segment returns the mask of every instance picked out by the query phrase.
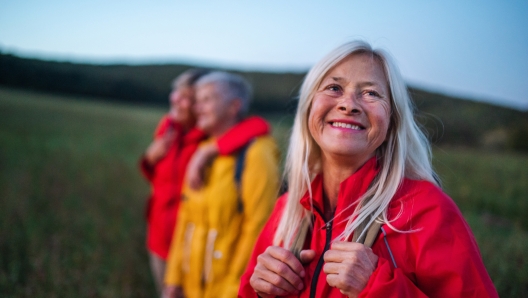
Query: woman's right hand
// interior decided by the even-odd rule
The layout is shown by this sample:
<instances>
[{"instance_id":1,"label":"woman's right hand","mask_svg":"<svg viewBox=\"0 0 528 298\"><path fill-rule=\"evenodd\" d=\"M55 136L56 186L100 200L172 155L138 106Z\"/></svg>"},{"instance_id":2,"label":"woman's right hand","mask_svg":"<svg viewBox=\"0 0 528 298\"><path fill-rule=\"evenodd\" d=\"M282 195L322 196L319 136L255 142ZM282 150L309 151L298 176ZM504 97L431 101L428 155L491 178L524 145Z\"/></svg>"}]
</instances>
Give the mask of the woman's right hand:
<instances>
[{"instance_id":1,"label":"woman's right hand","mask_svg":"<svg viewBox=\"0 0 528 298\"><path fill-rule=\"evenodd\" d=\"M304 287L303 279L305 275L303 265L312 261L315 256L315 251L311 250L303 250L300 254L300 260L298 260L292 252L283 248L276 246L269 246L265 252L258 256L256 265L253 274L250 279L250 284L259 296L264 298L271 297L289 295L297 295Z\"/></svg>"}]
</instances>

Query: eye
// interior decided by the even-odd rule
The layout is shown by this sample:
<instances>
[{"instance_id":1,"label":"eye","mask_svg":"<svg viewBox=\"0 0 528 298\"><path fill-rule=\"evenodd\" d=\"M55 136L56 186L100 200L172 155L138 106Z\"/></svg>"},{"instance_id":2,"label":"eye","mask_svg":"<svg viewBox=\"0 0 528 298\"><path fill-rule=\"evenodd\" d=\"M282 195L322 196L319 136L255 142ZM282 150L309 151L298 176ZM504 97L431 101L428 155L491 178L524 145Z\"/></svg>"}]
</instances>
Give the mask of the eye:
<instances>
[{"instance_id":1,"label":"eye","mask_svg":"<svg viewBox=\"0 0 528 298\"><path fill-rule=\"evenodd\" d=\"M373 97L381 97L379 93L377 91L373 90L366 90L362 93L365 95Z\"/></svg>"},{"instance_id":2,"label":"eye","mask_svg":"<svg viewBox=\"0 0 528 298\"><path fill-rule=\"evenodd\" d=\"M341 87L338 85L333 84L328 86L327 85L326 90L327 90L335 92L337 92L341 91Z\"/></svg>"}]
</instances>

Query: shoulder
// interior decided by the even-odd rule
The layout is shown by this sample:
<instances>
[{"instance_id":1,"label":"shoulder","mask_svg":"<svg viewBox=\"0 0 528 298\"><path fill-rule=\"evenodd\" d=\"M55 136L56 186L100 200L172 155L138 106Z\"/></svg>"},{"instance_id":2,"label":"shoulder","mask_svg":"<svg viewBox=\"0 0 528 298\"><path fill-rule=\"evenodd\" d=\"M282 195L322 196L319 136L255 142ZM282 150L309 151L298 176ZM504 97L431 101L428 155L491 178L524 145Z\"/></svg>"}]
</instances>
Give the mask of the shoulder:
<instances>
[{"instance_id":1,"label":"shoulder","mask_svg":"<svg viewBox=\"0 0 528 298\"><path fill-rule=\"evenodd\" d=\"M279 152L275 141L272 136L266 136L256 137L249 145L247 152L247 159L259 159L263 156L267 156L271 157L275 159L278 158Z\"/></svg>"},{"instance_id":2,"label":"shoulder","mask_svg":"<svg viewBox=\"0 0 528 298\"><path fill-rule=\"evenodd\" d=\"M450 209L453 208L458 209L452 199L438 186L429 181L419 180L412 180L405 178L397 192L391 204L403 203L411 201L416 205L426 208L433 206L439 206Z\"/></svg>"},{"instance_id":3,"label":"shoulder","mask_svg":"<svg viewBox=\"0 0 528 298\"><path fill-rule=\"evenodd\" d=\"M158 126L163 125L168 125L171 121L171 119L170 119L168 114L164 114L166 115L163 115L158 123Z\"/></svg>"},{"instance_id":4,"label":"shoulder","mask_svg":"<svg viewBox=\"0 0 528 298\"><path fill-rule=\"evenodd\" d=\"M252 150L265 150L270 148L271 147L276 148L276 144L274 139L273 137L269 135L264 136L255 137L248 146Z\"/></svg>"},{"instance_id":5,"label":"shoulder","mask_svg":"<svg viewBox=\"0 0 528 298\"><path fill-rule=\"evenodd\" d=\"M265 228L266 234L272 238L279 224L280 220L281 219L286 206L288 194L286 193L282 195L276 200L276 201L275 205L269 218Z\"/></svg>"},{"instance_id":6,"label":"shoulder","mask_svg":"<svg viewBox=\"0 0 528 298\"><path fill-rule=\"evenodd\" d=\"M404 229L422 228L415 225L420 224L425 224L429 225L435 222L447 222L451 221L454 223L464 221L460 210L452 199L436 185L428 181L405 179L394 197L389 206L388 211L389 218L393 219Z\"/></svg>"},{"instance_id":7,"label":"shoulder","mask_svg":"<svg viewBox=\"0 0 528 298\"><path fill-rule=\"evenodd\" d=\"M171 121L167 114L165 114L159 121L156 127L155 132L155 136L158 136L164 133L169 126Z\"/></svg>"},{"instance_id":8,"label":"shoulder","mask_svg":"<svg viewBox=\"0 0 528 298\"><path fill-rule=\"evenodd\" d=\"M288 197L288 193L287 192L283 194L278 198L274 208L274 212L276 210L282 214L283 209L284 210Z\"/></svg>"}]
</instances>

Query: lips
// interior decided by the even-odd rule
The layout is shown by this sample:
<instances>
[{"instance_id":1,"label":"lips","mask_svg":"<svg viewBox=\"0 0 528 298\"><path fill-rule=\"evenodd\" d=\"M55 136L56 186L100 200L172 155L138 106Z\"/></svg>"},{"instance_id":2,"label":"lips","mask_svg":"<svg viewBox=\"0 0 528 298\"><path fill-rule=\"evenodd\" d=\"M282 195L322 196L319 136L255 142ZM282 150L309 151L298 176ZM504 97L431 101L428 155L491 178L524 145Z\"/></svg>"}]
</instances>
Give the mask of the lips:
<instances>
[{"instance_id":1,"label":"lips","mask_svg":"<svg viewBox=\"0 0 528 298\"><path fill-rule=\"evenodd\" d=\"M345 122L341 121L332 121L328 123L334 127L345 128L355 130L363 130L366 128L364 127L358 123Z\"/></svg>"}]
</instances>

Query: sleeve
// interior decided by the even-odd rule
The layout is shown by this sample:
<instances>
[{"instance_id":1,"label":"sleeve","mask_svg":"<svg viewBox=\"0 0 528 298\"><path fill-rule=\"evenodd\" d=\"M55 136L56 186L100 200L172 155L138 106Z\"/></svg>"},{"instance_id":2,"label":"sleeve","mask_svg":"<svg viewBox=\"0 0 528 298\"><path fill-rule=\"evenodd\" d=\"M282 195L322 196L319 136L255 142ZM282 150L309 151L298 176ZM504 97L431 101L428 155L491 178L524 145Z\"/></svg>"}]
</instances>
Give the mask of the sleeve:
<instances>
[{"instance_id":1,"label":"sleeve","mask_svg":"<svg viewBox=\"0 0 528 298\"><path fill-rule=\"evenodd\" d=\"M163 135L169 127L171 122L167 114L166 116L165 114L159 122L154 132L154 139L155 139Z\"/></svg>"},{"instance_id":2,"label":"sleeve","mask_svg":"<svg viewBox=\"0 0 528 298\"><path fill-rule=\"evenodd\" d=\"M233 153L240 149L245 145L252 139L256 137L265 135L270 132L270 127L266 120L260 117L254 116L245 119L240 122L232 128L226 133L217 140L217 144L220 155L228 155Z\"/></svg>"},{"instance_id":3,"label":"sleeve","mask_svg":"<svg viewBox=\"0 0 528 298\"><path fill-rule=\"evenodd\" d=\"M277 200L274 209L262 231L258 237L244 273L240 279L240 284L238 293L238 297L253 297L257 298L256 294L249 282L257 262L257 257L265 251L268 247L272 245L273 238L283 211L284 206L287 198L287 193Z\"/></svg>"},{"instance_id":4,"label":"sleeve","mask_svg":"<svg viewBox=\"0 0 528 298\"><path fill-rule=\"evenodd\" d=\"M428 296L421 291L409 278L408 279L400 268L392 269L388 260L381 257L378 260L378 264L376 269L373 273L369 280L369 282L364 290L359 295L360 298L373 297L388 297L386 298L395 297L415 297L419 298Z\"/></svg>"},{"instance_id":5,"label":"sleeve","mask_svg":"<svg viewBox=\"0 0 528 298\"><path fill-rule=\"evenodd\" d=\"M180 201L179 211L178 212L177 221L170 247L165 271L164 282L167 285L182 285L182 265L183 259L184 243L185 231L187 226L189 213L188 207L186 201Z\"/></svg>"},{"instance_id":6,"label":"sleeve","mask_svg":"<svg viewBox=\"0 0 528 298\"><path fill-rule=\"evenodd\" d=\"M403 231L413 229L415 230L409 233L394 232L388 233L386 239L396 256L396 264L403 265L395 269L391 268L387 259L380 258L377 268L360 297L498 297L497 293L483 263L479 250L471 230L453 201L437 188L431 186L426 189L403 205L403 214L393 223Z\"/></svg>"},{"instance_id":7,"label":"sleeve","mask_svg":"<svg viewBox=\"0 0 528 298\"><path fill-rule=\"evenodd\" d=\"M152 182L154 176L155 170L155 166L150 165L147 161L144 154L142 154L139 160L139 167L144 177L150 182ZM170 123L169 119L167 115L165 115L165 116L161 118L154 132L154 139L156 139L163 135L167 129Z\"/></svg>"},{"instance_id":8,"label":"sleeve","mask_svg":"<svg viewBox=\"0 0 528 298\"><path fill-rule=\"evenodd\" d=\"M278 163L275 144L270 138L256 140L248 149L241 184L242 199L244 206L242 223L241 225L242 229L238 241L234 250L233 256L226 279L228 283L224 297L235 297L238 292L240 282L240 278L246 268L248 260L257 238L273 209L278 189Z\"/></svg>"},{"instance_id":9,"label":"sleeve","mask_svg":"<svg viewBox=\"0 0 528 298\"><path fill-rule=\"evenodd\" d=\"M154 167L149 164L146 159L144 155L142 155L139 161L139 167L141 171L141 172L145 178L146 179L150 182L154 181L153 180L154 174Z\"/></svg>"}]
</instances>

